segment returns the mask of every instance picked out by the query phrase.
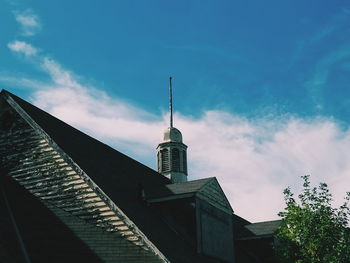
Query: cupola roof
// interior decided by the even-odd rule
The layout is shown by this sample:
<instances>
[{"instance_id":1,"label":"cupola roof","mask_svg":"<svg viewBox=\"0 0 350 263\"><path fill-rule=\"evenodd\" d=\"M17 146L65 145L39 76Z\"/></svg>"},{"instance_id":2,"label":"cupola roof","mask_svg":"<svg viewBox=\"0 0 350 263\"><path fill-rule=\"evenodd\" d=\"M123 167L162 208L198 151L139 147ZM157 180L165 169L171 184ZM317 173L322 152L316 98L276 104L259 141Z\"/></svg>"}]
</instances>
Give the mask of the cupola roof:
<instances>
[{"instance_id":1,"label":"cupola roof","mask_svg":"<svg viewBox=\"0 0 350 263\"><path fill-rule=\"evenodd\" d=\"M163 138L163 142L177 142L182 143L182 135L180 131L177 128L173 127L168 127L164 132Z\"/></svg>"}]
</instances>

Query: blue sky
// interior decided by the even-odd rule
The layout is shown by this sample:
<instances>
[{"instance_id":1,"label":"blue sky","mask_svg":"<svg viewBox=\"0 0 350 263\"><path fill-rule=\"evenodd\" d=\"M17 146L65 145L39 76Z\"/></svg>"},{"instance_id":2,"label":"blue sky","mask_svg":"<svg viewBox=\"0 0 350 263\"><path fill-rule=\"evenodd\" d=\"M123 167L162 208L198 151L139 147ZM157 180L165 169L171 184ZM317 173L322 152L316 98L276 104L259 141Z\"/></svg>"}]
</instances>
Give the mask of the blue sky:
<instances>
[{"instance_id":1,"label":"blue sky","mask_svg":"<svg viewBox=\"0 0 350 263\"><path fill-rule=\"evenodd\" d=\"M320 180L329 182L339 201L343 193L350 190L350 167L347 163L350 152L350 87L350 4L346 1L328 0L216 1L104 1L38 1L2 0L0 11L0 86L9 90L151 167L155 169L155 148L167 123L168 95L168 76L174 76L174 90L175 124L183 133L185 143L189 145L189 170L193 179L211 176L217 176L237 213L253 220L276 219L276 213L283 209L281 190L289 184L297 188L301 175L310 173L316 184Z\"/></svg>"}]
</instances>

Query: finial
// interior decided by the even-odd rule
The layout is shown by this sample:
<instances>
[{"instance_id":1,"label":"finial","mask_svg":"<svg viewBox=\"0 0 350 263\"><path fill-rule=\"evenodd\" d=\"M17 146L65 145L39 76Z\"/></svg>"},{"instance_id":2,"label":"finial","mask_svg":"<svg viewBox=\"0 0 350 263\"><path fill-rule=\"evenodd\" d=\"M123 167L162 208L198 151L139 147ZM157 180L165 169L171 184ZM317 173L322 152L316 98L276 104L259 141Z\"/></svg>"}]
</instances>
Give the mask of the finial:
<instances>
[{"instance_id":1,"label":"finial","mask_svg":"<svg viewBox=\"0 0 350 263\"><path fill-rule=\"evenodd\" d=\"M170 105L169 103L170 111L170 128L174 127L173 126L173 116L172 101L172 77L169 77L170 84L169 88L170 98Z\"/></svg>"}]
</instances>

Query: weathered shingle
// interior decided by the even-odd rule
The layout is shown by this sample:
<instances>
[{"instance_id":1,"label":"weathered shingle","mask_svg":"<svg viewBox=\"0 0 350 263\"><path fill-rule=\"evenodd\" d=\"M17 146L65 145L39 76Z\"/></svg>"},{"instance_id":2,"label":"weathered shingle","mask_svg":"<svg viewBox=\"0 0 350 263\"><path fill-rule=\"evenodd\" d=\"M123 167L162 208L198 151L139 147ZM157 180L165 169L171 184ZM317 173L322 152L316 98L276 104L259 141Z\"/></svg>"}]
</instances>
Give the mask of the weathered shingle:
<instances>
[{"instance_id":1,"label":"weathered shingle","mask_svg":"<svg viewBox=\"0 0 350 263\"><path fill-rule=\"evenodd\" d=\"M0 97L1 112L0 117L1 122L0 137L0 154L1 180L4 184L8 178L18 184L52 210L56 211L59 219L72 218L66 221L66 225L70 230L75 229L76 236L83 237L87 234L92 238L81 238L86 245L91 241L96 252L102 250L102 257L105 251L109 252L111 260L102 260L105 262L122 259L129 255L118 255L119 251L124 251L127 247L133 260L121 262L140 262L149 256L154 258L152 262L167 262L155 247L101 190L94 183L71 159L63 153L40 128L8 98L4 99ZM3 194L9 190L1 185ZM68 246L68 242L62 242L61 246ZM111 240L105 239L114 235L115 239ZM139 253L140 249L148 252L145 254ZM37 238L34 243L40 243L41 239ZM114 247L115 253L107 247ZM38 211L33 210L33 218ZM7 120L4 128L4 115ZM22 199L26 208L26 200ZM104 245L100 242L105 240ZM110 235L103 235L104 232ZM12 208L7 206L8 210ZM13 222L17 220L12 218Z\"/></svg>"},{"instance_id":2,"label":"weathered shingle","mask_svg":"<svg viewBox=\"0 0 350 263\"><path fill-rule=\"evenodd\" d=\"M151 169L121 153L81 132L21 99L6 91L2 91L1 96L4 97L9 96L18 106L42 131L47 134L47 139L57 145L59 149L75 163L88 178L86 178L95 184L108 198L114 202L117 206L145 235L171 262L179 262L183 263L190 262L217 262L217 261L198 254L194 248L188 246L183 242L183 238L162 220L153 209L139 200L138 195L139 187L141 184L146 194L156 191L154 189L161 189L165 195L172 191L164 186L170 183L168 179ZM55 190L52 188L52 197L55 198ZM74 188L66 191L75 191ZM46 173L41 172L42 176Z\"/></svg>"}]
</instances>

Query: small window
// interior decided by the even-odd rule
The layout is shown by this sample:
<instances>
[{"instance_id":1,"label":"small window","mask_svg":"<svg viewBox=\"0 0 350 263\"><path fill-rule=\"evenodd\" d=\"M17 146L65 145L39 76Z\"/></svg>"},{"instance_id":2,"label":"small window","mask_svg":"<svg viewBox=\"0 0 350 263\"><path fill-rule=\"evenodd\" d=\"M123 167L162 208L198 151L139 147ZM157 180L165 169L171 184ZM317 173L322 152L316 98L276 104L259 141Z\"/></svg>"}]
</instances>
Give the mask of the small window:
<instances>
[{"instance_id":1,"label":"small window","mask_svg":"<svg viewBox=\"0 0 350 263\"><path fill-rule=\"evenodd\" d=\"M186 151L184 150L182 151L183 165L183 171L186 175L187 173L187 158Z\"/></svg>"},{"instance_id":2,"label":"small window","mask_svg":"<svg viewBox=\"0 0 350 263\"><path fill-rule=\"evenodd\" d=\"M161 172L166 172L170 170L169 156L169 152L168 149L165 149L161 150Z\"/></svg>"},{"instance_id":3,"label":"small window","mask_svg":"<svg viewBox=\"0 0 350 263\"><path fill-rule=\"evenodd\" d=\"M175 148L173 149L172 150L172 171L176 172L180 172L180 154L179 149Z\"/></svg>"},{"instance_id":4,"label":"small window","mask_svg":"<svg viewBox=\"0 0 350 263\"><path fill-rule=\"evenodd\" d=\"M157 166L158 172L161 172L161 163L160 152L158 152L157 155Z\"/></svg>"}]
</instances>

